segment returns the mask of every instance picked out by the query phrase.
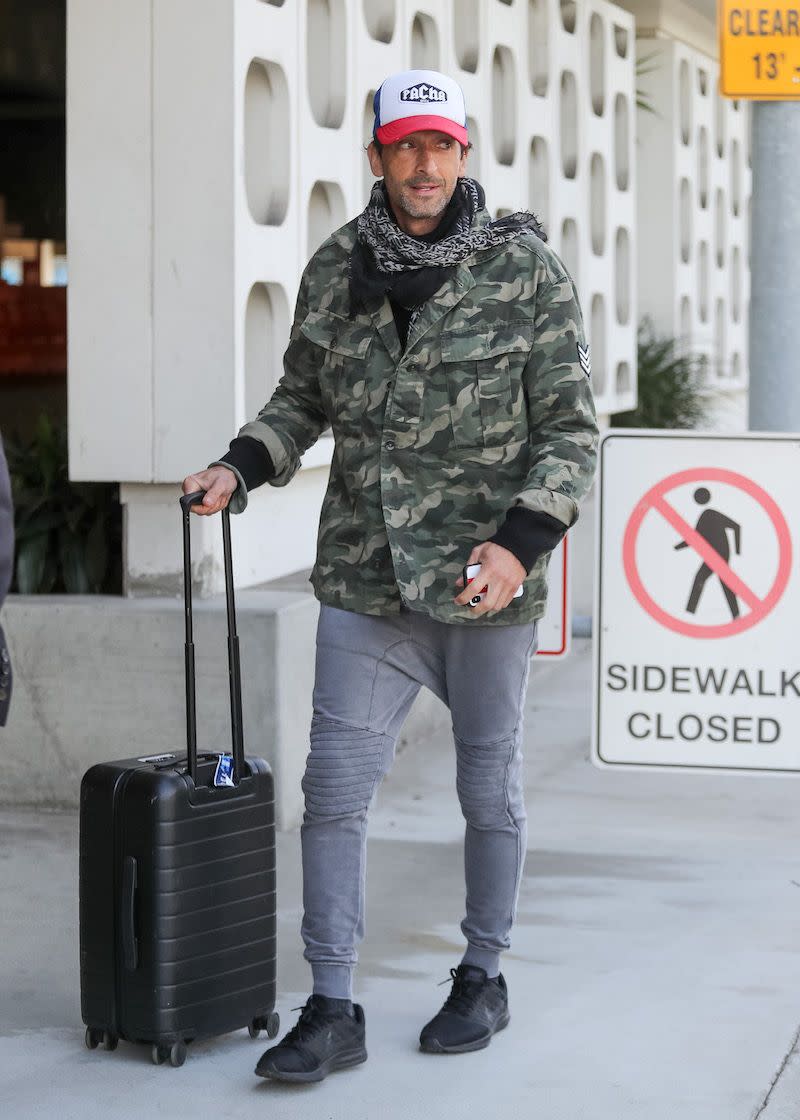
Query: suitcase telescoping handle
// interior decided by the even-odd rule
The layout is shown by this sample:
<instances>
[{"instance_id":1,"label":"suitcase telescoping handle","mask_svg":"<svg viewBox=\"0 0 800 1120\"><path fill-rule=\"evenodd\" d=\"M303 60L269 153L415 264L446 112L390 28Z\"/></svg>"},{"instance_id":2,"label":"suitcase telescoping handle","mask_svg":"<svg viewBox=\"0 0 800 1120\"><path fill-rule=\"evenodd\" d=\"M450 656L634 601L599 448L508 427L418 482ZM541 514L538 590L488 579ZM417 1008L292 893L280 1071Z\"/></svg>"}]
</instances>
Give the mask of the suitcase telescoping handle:
<instances>
[{"instance_id":1,"label":"suitcase telescoping handle","mask_svg":"<svg viewBox=\"0 0 800 1120\"><path fill-rule=\"evenodd\" d=\"M227 638L232 737L233 781L238 782L245 772L244 763L242 706L239 643L236 626L229 510L226 506L222 511L223 549L226 593L228 631ZM192 620L192 591L190 533L190 507L201 502L206 491L198 491L180 497L183 519L185 617L185 660L186 682L187 749L189 774L195 785L197 780L197 742L195 665Z\"/></svg>"}]
</instances>

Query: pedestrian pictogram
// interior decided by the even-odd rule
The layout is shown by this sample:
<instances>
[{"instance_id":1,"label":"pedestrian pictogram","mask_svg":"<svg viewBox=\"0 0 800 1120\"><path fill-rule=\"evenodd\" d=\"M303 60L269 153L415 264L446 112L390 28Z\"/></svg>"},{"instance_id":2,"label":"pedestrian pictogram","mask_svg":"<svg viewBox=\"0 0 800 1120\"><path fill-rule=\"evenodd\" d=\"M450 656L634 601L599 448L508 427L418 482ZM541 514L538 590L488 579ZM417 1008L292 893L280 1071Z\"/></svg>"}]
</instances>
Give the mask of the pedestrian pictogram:
<instances>
[{"instance_id":1,"label":"pedestrian pictogram","mask_svg":"<svg viewBox=\"0 0 800 1120\"><path fill-rule=\"evenodd\" d=\"M738 556L741 552L741 526L718 510L708 509L701 514L695 527L695 532L727 563L729 559L729 531L733 533L735 542L735 551ZM686 609L688 613L695 614L708 578L713 574L713 570L706 561L702 560L694 580ZM740 611L737 596L720 574L719 579L733 618L738 618ZM694 491L694 500L703 506L711 500L710 491L703 486ZM689 547L688 540L682 539L675 547L676 552Z\"/></svg>"},{"instance_id":2,"label":"pedestrian pictogram","mask_svg":"<svg viewBox=\"0 0 800 1120\"><path fill-rule=\"evenodd\" d=\"M639 603L650 616L667 628L685 636L700 638L722 638L737 634L759 623L779 602L789 578L792 556L790 533L785 519L778 505L765 489L744 474L710 466L672 473L646 491L630 516L623 540L623 565L630 588ZM755 512L765 513L777 546L773 575L760 573L762 586L753 586L737 572L735 558L742 555L743 525L720 508L728 488L747 497ZM659 589L680 578L680 573L665 560L656 570L651 560L643 561L639 550L640 535L649 518L663 518L679 537L673 551L691 550L698 562L683 611L659 602ZM728 621L701 622L697 617L706 586L713 576L718 580L731 616ZM693 526L678 510L672 495L688 484L696 484L693 494L695 504L706 507ZM764 545L751 534L750 549ZM715 482L720 493L712 505L712 489Z\"/></svg>"}]
</instances>

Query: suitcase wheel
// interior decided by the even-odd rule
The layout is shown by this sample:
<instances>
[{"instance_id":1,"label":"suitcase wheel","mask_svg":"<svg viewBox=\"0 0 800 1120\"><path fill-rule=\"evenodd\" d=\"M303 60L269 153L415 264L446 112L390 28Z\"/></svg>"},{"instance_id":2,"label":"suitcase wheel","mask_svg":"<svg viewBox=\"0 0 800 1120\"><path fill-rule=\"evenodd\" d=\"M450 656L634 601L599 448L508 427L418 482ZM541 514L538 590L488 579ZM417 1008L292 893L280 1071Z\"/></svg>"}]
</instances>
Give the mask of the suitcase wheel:
<instances>
[{"instance_id":1,"label":"suitcase wheel","mask_svg":"<svg viewBox=\"0 0 800 1120\"><path fill-rule=\"evenodd\" d=\"M268 1038L272 1039L278 1034L280 1023L279 1015L275 1012L271 1012L269 1015L255 1018L248 1026L248 1033L252 1039L257 1039L263 1029L266 1031Z\"/></svg>"},{"instance_id":2,"label":"suitcase wheel","mask_svg":"<svg viewBox=\"0 0 800 1120\"><path fill-rule=\"evenodd\" d=\"M159 1065L163 1064L168 1060L173 1067L177 1068L183 1065L185 1061L187 1053L187 1048L185 1042L181 1040L171 1044L160 1044L154 1043L151 1048L151 1059L154 1065Z\"/></svg>"},{"instance_id":3,"label":"suitcase wheel","mask_svg":"<svg viewBox=\"0 0 800 1120\"><path fill-rule=\"evenodd\" d=\"M174 1043L169 1050L169 1060L171 1065L176 1068L181 1067L185 1062L187 1051L186 1044L182 1040Z\"/></svg>"},{"instance_id":4,"label":"suitcase wheel","mask_svg":"<svg viewBox=\"0 0 800 1120\"><path fill-rule=\"evenodd\" d=\"M102 1034L102 1041L103 1049L107 1051L113 1051L117 1048L119 1039L116 1035L108 1031L104 1031Z\"/></svg>"},{"instance_id":5,"label":"suitcase wheel","mask_svg":"<svg viewBox=\"0 0 800 1120\"><path fill-rule=\"evenodd\" d=\"M87 1027L85 1033L85 1044L88 1049L95 1050L103 1039L103 1032L96 1030L91 1027Z\"/></svg>"}]
</instances>

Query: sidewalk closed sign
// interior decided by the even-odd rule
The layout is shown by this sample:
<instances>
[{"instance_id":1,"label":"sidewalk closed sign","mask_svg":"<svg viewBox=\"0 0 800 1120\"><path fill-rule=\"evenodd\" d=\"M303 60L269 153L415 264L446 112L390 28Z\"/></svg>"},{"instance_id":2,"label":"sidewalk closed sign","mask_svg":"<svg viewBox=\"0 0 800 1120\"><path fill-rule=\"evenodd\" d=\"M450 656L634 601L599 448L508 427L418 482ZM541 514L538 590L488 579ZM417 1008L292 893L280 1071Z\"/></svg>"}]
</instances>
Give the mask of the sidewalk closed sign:
<instances>
[{"instance_id":1,"label":"sidewalk closed sign","mask_svg":"<svg viewBox=\"0 0 800 1120\"><path fill-rule=\"evenodd\" d=\"M779 435L725 436L610 430L601 441L599 521L595 599L595 693L593 760L598 766L731 770L800 771L800 490L800 437Z\"/></svg>"}]
</instances>

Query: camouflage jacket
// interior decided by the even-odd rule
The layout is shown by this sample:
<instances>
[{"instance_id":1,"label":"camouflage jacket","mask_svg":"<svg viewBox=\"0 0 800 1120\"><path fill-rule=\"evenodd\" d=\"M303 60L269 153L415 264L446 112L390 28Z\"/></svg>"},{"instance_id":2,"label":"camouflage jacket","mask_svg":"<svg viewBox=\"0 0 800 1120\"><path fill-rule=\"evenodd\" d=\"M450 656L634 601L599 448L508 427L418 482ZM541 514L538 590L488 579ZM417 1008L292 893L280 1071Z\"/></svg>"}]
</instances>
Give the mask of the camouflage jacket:
<instances>
[{"instance_id":1,"label":"camouflage jacket","mask_svg":"<svg viewBox=\"0 0 800 1120\"><path fill-rule=\"evenodd\" d=\"M263 441L276 470L271 485L286 485L299 468L302 455L330 424L335 442L311 581L320 602L376 616L397 613L402 603L448 623L516 625L541 617L545 607L547 555L537 561L524 581L525 593L502 610L476 618L469 607L454 605L455 582L474 545L491 537L516 502L571 525L595 473L597 428L590 384L578 354L587 343L575 288L557 255L533 233L469 256L419 312L402 353L389 301L349 318L348 263L357 232L353 220L333 234L311 258L302 279L282 377L268 404L238 434ZM248 497L241 483L230 502L233 513L243 510Z\"/></svg>"}]
</instances>

